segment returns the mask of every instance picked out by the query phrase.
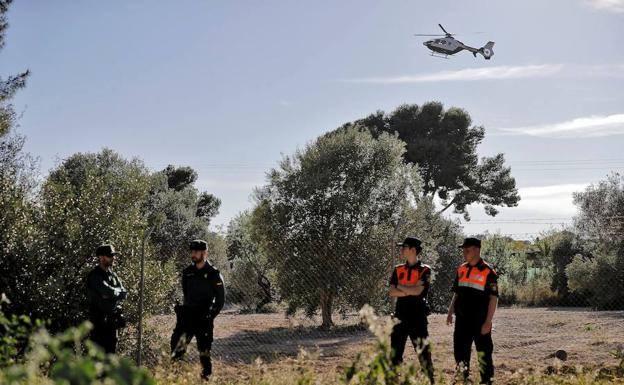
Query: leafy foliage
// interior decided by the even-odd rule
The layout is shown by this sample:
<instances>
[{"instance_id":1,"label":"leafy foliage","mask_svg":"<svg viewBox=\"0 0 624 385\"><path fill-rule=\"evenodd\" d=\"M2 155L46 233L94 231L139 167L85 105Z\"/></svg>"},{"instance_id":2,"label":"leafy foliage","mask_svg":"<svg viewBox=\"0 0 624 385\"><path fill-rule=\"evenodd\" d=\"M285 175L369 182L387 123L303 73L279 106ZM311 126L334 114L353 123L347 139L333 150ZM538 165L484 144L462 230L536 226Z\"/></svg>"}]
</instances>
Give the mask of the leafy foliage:
<instances>
[{"instance_id":1,"label":"leafy foliage","mask_svg":"<svg viewBox=\"0 0 624 385\"><path fill-rule=\"evenodd\" d=\"M486 260L492 264L499 276L499 284L500 300L502 304L520 304L528 306L558 305L562 300L552 286L553 275L552 245L563 236L558 232L553 232L533 243L526 241L521 241L497 234L486 234L482 236L483 242L482 254Z\"/></svg>"},{"instance_id":2,"label":"leafy foliage","mask_svg":"<svg viewBox=\"0 0 624 385\"><path fill-rule=\"evenodd\" d=\"M231 280L228 287L228 295L231 302L242 304L245 309L252 309L257 312L262 311L265 306L274 300L275 294L275 289L272 284L275 280L275 271L270 264L266 253L263 249L261 243L256 239L252 223L252 215L248 212L243 212L230 222L226 238L228 259L232 267Z\"/></svg>"},{"instance_id":3,"label":"leafy foliage","mask_svg":"<svg viewBox=\"0 0 624 385\"><path fill-rule=\"evenodd\" d=\"M98 154L77 154L69 158L53 171L43 185L40 196L41 208L37 215L41 230L38 258L23 263L28 263L27 275L18 281L25 286L21 298L29 296L29 282L38 282L41 289L40 295L24 300L39 318L54 319L53 330L64 329L77 319L84 319L84 276L94 265L94 247L102 243L109 242L115 244L125 257L120 258L118 269L127 287L134 292L138 283L124 273L137 266L143 232L146 226L143 203L149 188L149 172L139 161L126 161L110 150L105 150Z\"/></svg>"},{"instance_id":4,"label":"leafy foliage","mask_svg":"<svg viewBox=\"0 0 624 385\"><path fill-rule=\"evenodd\" d=\"M553 234L541 240L541 243L546 245L544 249L546 256L550 257L553 269L551 288L552 291L557 292L558 296L564 301L569 295L568 278L566 272L566 268L572 261L575 256L583 253L583 250L579 243L576 235L570 231L562 231Z\"/></svg>"},{"instance_id":5,"label":"leafy foliage","mask_svg":"<svg viewBox=\"0 0 624 385\"><path fill-rule=\"evenodd\" d=\"M363 321L368 327L375 337L375 345L372 352L368 354L364 353L359 353L351 365L346 369L344 379L344 384L357 385L406 385L427 384L430 382L420 376L413 364L408 365L404 367L392 365L392 350L390 342L390 335L394 323L391 319L378 317L374 312L373 308L369 306L365 306L359 311Z\"/></svg>"},{"instance_id":6,"label":"leafy foliage","mask_svg":"<svg viewBox=\"0 0 624 385\"><path fill-rule=\"evenodd\" d=\"M28 71L18 75L10 76L6 79L0 77L0 261L0 292L8 292L9 289L13 289L12 280L15 273L12 268L16 266L20 258L28 253L27 245L36 240L36 232L33 231L34 221L34 205L30 199L34 193L36 183L34 175L35 164L31 158L23 152L24 138L10 131L15 126L15 114L10 101L17 91L24 87L28 75ZM6 16L12 0L0 0L0 48L4 47L4 39L8 24Z\"/></svg>"},{"instance_id":7,"label":"leafy foliage","mask_svg":"<svg viewBox=\"0 0 624 385\"><path fill-rule=\"evenodd\" d=\"M570 288L587 296L591 305L599 309L624 309L624 176L617 174L613 174L600 183L587 187L585 191L574 194L574 201L580 210L575 222L577 232L587 251L584 255L576 257L566 269L569 280Z\"/></svg>"},{"instance_id":8,"label":"leafy foliage","mask_svg":"<svg viewBox=\"0 0 624 385\"><path fill-rule=\"evenodd\" d=\"M43 323L39 320L32 321L27 315L6 314L2 309L9 301L3 292L0 301L0 368L11 366L22 362L28 343L30 336L37 330L43 327Z\"/></svg>"},{"instance_id":9,"label":"leafy foliage","mask_svg":"<svg viewBox=\"0 0 624 385\"><path fill-rule=\"evenodd\" d=\"M0 139L9 133L15 122L15 113L10 101L17 91L25 87L26 81L29 75L29 70L16 75L12 75L5 79L0 76ZM5 40L5 34L8 27L8 22L6 18L7 13L12 0L0 0L0 49L4 48Z\"/></svg>"},{"instance_id":10,"label":"leafy foliage","mask_svg":"<svg viewBox=\"0 0 624 385\"><path fill-rule=\"evenodd\" d=\"M468 219L467 207L474 203L484 204L486 213L493 216L498 213L496 206L515 207L520 199L509 167L505 166L503 154L478 159L477 148L485 136L485 128L473 125L470 115L464 110L457 108L444 109L443 104L436 102L430 102L421 106L410 104L400 106L390 114L380 111L365 118L343 126L339 131L356 126L366 127L375 138L384 133L394 134L408 145L404 157L406 162L417 165L422 179L422 195L432 197L436 196L443 200L442 212L453 206L456 213L461 213Z\"/></svg>"},{"instance_id":11,"label":"leafy foliage","mask_svg":"<svg viewBox=\"0 0 624 385\"><path fill-rule=\"evenodd\" d=\"M168 188L172 189L176 191L180 191L192 185L196 181L198 176L196 172L191 168L187 166L183 167L176 167L172 165L168 165L163 172L167 179Z\"/></svg>"},{"instance_id":12,"label":"leafy foliage","mask_svg":"<svg viewBox=\"0 0 624 385\"><path fill-rule=\"evenodd\" d=\"M333 307L344 310L355 306L359 307L385 292L386 272L390 263L387 257L395 223L411 191L416 188L417 177L413 168L402 163L403 143L388 135L382 135L377 141L367 132L354 128L338 133L321 137L291 158L286 156L279 168L271 171L268 177L268 184L257 192L258 206L254 212L256 229L267 246L268 258L277 271L277 284L283 299L287 300L291 312L302 308L310 315L320 308L323 316L323 326L328 327L332 324L331 316Z\"/></svg>"},{"instance_id":13,"label":"leafy foliage","mask_svg":"<svg viewBox=\"0 0 624 385\"><path fill-rule=\"evenodd\" d=\"M16 214L7 219L7 227L13 230L2 241L8 246L4 250L5 261L2 265L2 282L9 297L13 299L11 312L24 313L52 321L51 330L61 330L85 318L84 276L95 264L93 253L98 244L111 242L123 253L116 268L129 291L126 314L132 322L137 319L137 308L129 305L138 301L139 267L142 244L146 239L146 311L151 314L166 311L171 305L171 294L177 285L177 271L180 264L188 262L188 240L199 237L208 238L208 225L210 218L197 216L200 193L191 185L179 190L168 188L165 172L152 173L138 160L126 160L109 149L95 154L75 154L67 159L51 172L33 200L25 187L19 195L2 194L3 200ZM37 283L38 295L32 295L32 283ZM151 237L145 239L152 229Z\"/></svg>"},{"instance_id":14,"label":"leafy foliage","mask_svg":"<svg viewBox=\"0 0 624 385\"><path fill-rule=\"evenodd\" d=\"M11 385L28 385L35 384L58 385L105 385L109 384L126 385L156 385L154 381L146 369L138 368L130 360L113 355L107 355L98 347L85 339L90 329L89 323L76 328L71 328L56 336L50 335L45 329L41 329L32 336L30 345L24 362L0 370L0 383Z\"/></svg>"},{"instance_id":15,"label":"leafy foliage","mask_svg":"<svg viewBox=\"0 0 624 385\"><path fill-rule=\"evenodd\" d=\"M150 216L150 226L153 230L150 237L155 250L156 258L161 261L170 261L181 267L188 264L188 242L193 239L206 239L209 235L208 227L213 216L217 214L220 204L220 200L210 194L198 191L193 185L196 178L196 172L188 167L175 168L169 165L165 170L153 174L151 178L151 185L146 205L146 210Z\"/></svg>"}]
</instances>

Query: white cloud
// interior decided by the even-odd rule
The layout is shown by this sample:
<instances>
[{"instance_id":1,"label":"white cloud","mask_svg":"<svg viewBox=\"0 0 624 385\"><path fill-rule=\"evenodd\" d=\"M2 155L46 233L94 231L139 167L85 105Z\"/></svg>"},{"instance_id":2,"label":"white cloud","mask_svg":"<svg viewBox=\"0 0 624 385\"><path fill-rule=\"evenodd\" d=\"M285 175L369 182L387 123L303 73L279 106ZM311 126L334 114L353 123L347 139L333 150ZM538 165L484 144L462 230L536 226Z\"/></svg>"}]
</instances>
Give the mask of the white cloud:
<instances>
[{"instance_id":1,"label":"white cloud","mask_svg":"<svg viewBox=\"0 0 624 385\"><path fill-rule=\"evenodd\" d=\"M524 187L519 188L520 201L518 207L502 207L499 214L495 217L487 216L483 210L483 205L479 204L471 206L469 210L472 220L468 222L461 222L466 234L500 233L509 235L517 239L530 239L546 231L555 229L559 230L571 224L573 218L577 213L577 209L573 202L573 193L583 191L589 184L564 184ZM456 214L450 214L449 216L460 219Z\"/></svg>"},{"instance_id":2,"label":"white cloud","mask_svg":"<svg viewBox=\"0 0 624 385\"><path fill-rule=\"evenodd\" d=\"M389 85L457 81L509 80L518 79L561 77L576 78L624 78L624 64L577 65L573 64L538 64L536 65L508 66L501 66L470 68L458 70L399 76L375 77L348 79L342 79L343 82L353 83Z\"/></svg>"},{"instance_id":3,"label":"white cloud","mask_svg":"<svg viewBox=\"0 0 624 385\"><path fill-rule=\"evenodd\" d=\"M540 186L526 187L522 187L518 189L520 195L522 200L531 199L541 199L551 197L558 197L562 195L569 195L575 192L584 190L590 183L570 183L568 184L563 184Z\"/></svg>"},{"instance_id":4,"label":"white cloud","mask_svg":"<svg viewBox=\"0 0 624 385\"><path fill-rule=\"evenodd\" d=\"M624 134L624 114L615 114L606 116L593 116L577 118L567 121L555 123L512 128L499 129L510 134L523 135L527 135L539 137L564 138L577 138L600 137Z\"/></svg>"},{"instance_id":5,"label":"white cloud","mask_svg":"<svg viewBox=\"0 0 624 385\"><path fill-rule=\"evenodd\" d=\"M585 0L589 5L596 9L601 10L617 13L624 13L624 0Z\"/></svg>"},{"instance_id":6,"label":"white cloud","mask_svg":"<svg viewBox=\"0 0 624 385\"><path fill-rule=\"evenodd\" d=\"M466 81L489 80L514 79L542 77L550 76L561 71L564 66L557 64L544 64L540 65L510 66L501 66L472 68L453 71L444 71L427 74L412 75L392 77L376 77L345 80L348 82L359 83L386 84L402 84L432 82L449 81Z\"/></svg>"},{"instance_id":7,"label":"white cloud","mask_svg":"<svg viewBox=\"0 0 624 385\"><path fill-rule=\"evenodd\" d=\"M572 216L576 213L576 208L573 203L572 193L582 191L589 185L587 184L561 184L555 185L531 187L519 188L519 194L521 198L518 206L518 210L538 212L543 215Z\"/></svg>"}]
</instances>

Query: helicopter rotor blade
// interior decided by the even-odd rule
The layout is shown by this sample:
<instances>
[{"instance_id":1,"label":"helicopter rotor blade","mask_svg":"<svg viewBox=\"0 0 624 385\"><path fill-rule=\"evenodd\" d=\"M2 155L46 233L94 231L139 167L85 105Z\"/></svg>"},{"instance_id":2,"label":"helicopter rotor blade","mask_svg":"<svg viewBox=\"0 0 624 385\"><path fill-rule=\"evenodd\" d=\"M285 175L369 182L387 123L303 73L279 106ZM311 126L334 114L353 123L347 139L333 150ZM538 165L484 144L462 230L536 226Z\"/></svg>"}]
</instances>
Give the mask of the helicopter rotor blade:
<instances>
[{"instance_id":1,"label":"helicopter rotor blade","mask_svg":"<svg viewBox=\"0 0 624 385\"><path fill-rule=\"evenodd\" d=\"M449 35L449 34L444 28L441 24L438 24L441 29L442 29L445 34Z\"/></svg>"},{"instance_id":2,"label":"helicopter rotor blade","mask_svg":"<svg viewBox=\"0 0 624 385\"><path fill-rule=\"evenodd\" d=\"M414 36L444 36L446 35L440 34L414 34Z\"/></svg>"}]
</instances>

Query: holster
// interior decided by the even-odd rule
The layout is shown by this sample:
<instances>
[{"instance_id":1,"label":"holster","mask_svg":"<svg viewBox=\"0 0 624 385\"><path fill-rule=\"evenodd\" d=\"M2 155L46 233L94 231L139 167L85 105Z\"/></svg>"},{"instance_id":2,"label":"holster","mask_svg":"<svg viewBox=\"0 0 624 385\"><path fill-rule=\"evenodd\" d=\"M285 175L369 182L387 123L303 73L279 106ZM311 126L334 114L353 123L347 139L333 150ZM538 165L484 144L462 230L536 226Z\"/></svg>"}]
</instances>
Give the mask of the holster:
<instances>
[{"instance_id":1,"label":"holster","mask_svg":"<svg viewBox=\"0 0 624 385\"><path fill-rule=\"evenodd\" d=\"M193 329L208 325L212 320L210 316L210 308L198 307L200 306L183 305L177 304L179 305L175 305L174 310L176 314L176 322L184 329Z\"/></svg>"},{"instance_id":2,"label":"holster","mask_svg":"<svg viewBox=\"0 0 624 385\"><path fill-rule=\"evenodd\" d=\"M127 322L120 308L116 308L110 316L109 320L109 324L112 328L117 329L124 328L127 324Z\"/></svg>"}]
</instances>

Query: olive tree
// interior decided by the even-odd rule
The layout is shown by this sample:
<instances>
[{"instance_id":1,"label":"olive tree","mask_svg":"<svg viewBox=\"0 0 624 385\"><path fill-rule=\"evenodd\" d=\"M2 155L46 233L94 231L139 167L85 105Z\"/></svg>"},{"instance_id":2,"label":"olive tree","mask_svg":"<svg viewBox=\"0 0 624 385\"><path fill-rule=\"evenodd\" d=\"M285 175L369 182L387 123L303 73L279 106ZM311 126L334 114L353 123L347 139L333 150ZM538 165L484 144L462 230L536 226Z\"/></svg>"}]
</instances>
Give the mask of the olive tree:
<instances>
[{"instance_id":1,"label":"olive tree","mask_svg":"<svg viewBox=\"0 0 624 385\"><path fill-rule=\"evenodd\" d=\"M227 248L227 255L232 268L231 279L228 286L228 295L233 302L238 303L248 309L252 309L258 312L263 311L265 306L275 299L275 289L273 285L275 270L273 269L261 242L258 241L253 228L252 215L249 211L244 211L230 222L226 236Z\"/></svg>"},{"instance_id":2,"label":"olive tree","mask_svg":"<svg viewBox=\"0 0 624 385\"><path fill-rule=\"evenodd\" d=\"M302 308L310 315L320 308L323 328L332 326L332 311L357 308L368 302L380 301L380 295L385 296L386 275L391 261L388 250L396 224L406 201L417 193L418 176L415 168L401 161L405 151L404 143L389 134L381 135L376 141L368 131L355 127L340 132L322 136L292 156L284 158L279 167L268 172L267 185L256 191L257 207L254 211L256 228L267 246L268 257L277 272L277 283L281 296L288 303L290 313Z\"/></svg>"},{"instance_id":3,"label":"olive tree","mask_svg":"<svg viewBox=\"0 0 624 385\"><path fill-rule=\"evenodd\" d=\"M583 191L574 194L574 202L578 208L578 214L575 220L575 229L584 245L585 252L581 255L577 255L566 268L569 288L574 291L582 293L593 307L601 309L624 309L624 252L624 176L615 173L599 183L591 185Z\"/></svg>"}]
</instances>

